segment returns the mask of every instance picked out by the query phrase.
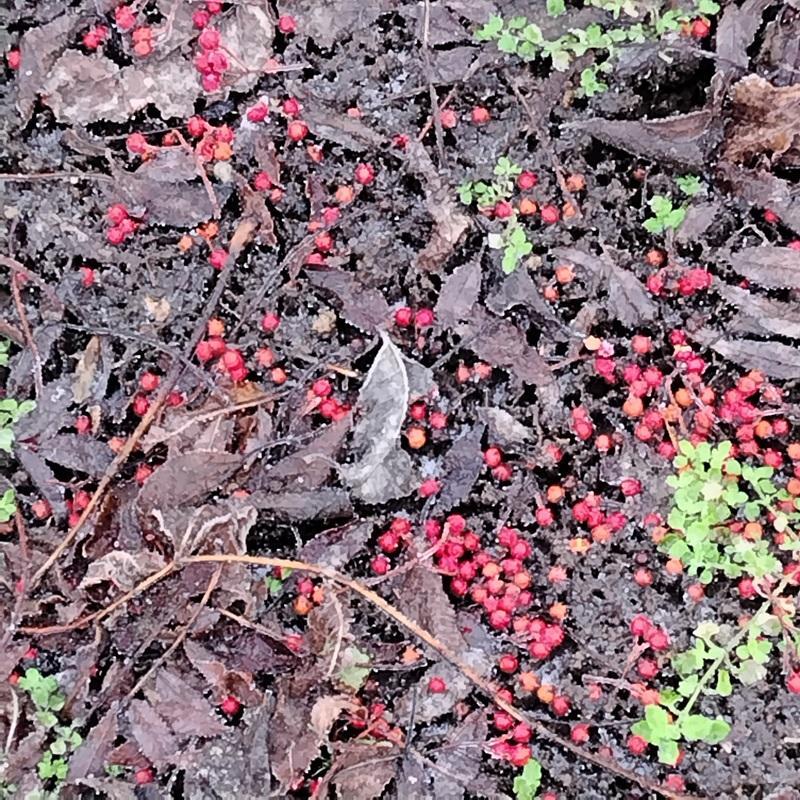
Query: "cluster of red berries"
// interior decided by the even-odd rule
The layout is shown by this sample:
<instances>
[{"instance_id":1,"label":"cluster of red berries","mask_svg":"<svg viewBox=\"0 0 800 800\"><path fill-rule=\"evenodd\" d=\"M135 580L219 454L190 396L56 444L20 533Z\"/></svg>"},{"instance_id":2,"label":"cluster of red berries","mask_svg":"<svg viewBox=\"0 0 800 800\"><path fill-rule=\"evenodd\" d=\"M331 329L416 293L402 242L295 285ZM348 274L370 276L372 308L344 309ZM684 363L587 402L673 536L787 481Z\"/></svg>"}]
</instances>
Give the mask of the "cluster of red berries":
<instances>
[{"instance_id":1,"label":"cluster of red berries","mask_svg":"<svg viewBox=\"0 0 800 800\"><path fill-rule=\"evenodd\" d=\"M622 530L629 520L621 511L605 512L603 507L605 499L594 493L589 493L583 498L577 501L572 505L571 512L573 519L578 523L585 526L589 530L592 542L600 544L608 543L614 534ZM584 551L589 548L589 541L584 539L583 541L573 541L569 544L573 552Z\"/></svg>"},{"instance_id":2,"label":"cluster of red berries","mask_svg":"<svg viewBox=\"0 0 800 800\"><path fill-rule=\"evenodd\" d=\"M484 463L491 471L492 476L497 480L501 482L507 482L511 480L513 473L511 465L506 462L502 451L498 446L489 446L483 453L483 459Z\"/></svg>"},{"instance_id":3,"label":"cluster of red berries","mask_svg":"<svg viewBox=\"0 0 800 800\"><path fill-rule=\"evenodd\" d=\"M73 528L80 518L82 512L88 505L91 499L91 495L86 491L81 489L73 492L72 497L64 502L68 513L68 525Z\"/></svg>"},{"instance_id":4,"label":"cluster of red berries","mask_svg":"<svg viewBox=\"0 0 800 800\"><path fill-rule=\"evenodd\" d=\"M423 448L428 440L428 435L422 423L427 422L431 429L435 431L443 430L447 427L448 419L446 414L440 410L430 411L426 403L420 400L411 404L409 408L409 417L414 423L407 428L405 433L409 447L414 450Z\"/></svg>"},{"instance_id":5,"label":"cluster of red berries","mask_svg":"<svg viewBox=\"0 0 800 800\"><path fill-rule=\"evenodd\" d=\"M110 29L105 25L99 24L92 27L83 34L82 41L83 46L88 50L93 51L99 48L105 41L109 35Z\"/></svg>"},{"instance_id":6,"label":"cluster of red berries","mask_svg":"<svg viewBox=\"0 0 800 800\"><path fill-rule=\"evenodd\" d=\"M192 16L193 26L201 31L210 23L213 17L222 12L222 3L217 0L208 0L205 4L205 8L196 10Z\"/></svg>"},{"instance_id":7,"label":"cluster of red berries","mask_svg":"<svg viewBox=\"0 0 800 800\"><path fill-rule=\"evenodd\" d=\"M136 13L130 5L119 5L115 10L115 21L118 28L123 32L132 31L131 35L132 41L132 50L137 56L144 57L150 55L153 51L153 29L146 25L136 27L137 21Z\"/></svg>"},{"instance_id":8,"label":"cluster of red berries","mask_svg":"<svg viewBox=\"0 0 800 800\"><path fill-rule=\"evenodd\" d=\"M352 408L346 403L342 403L333 396L333 386L327 378L315 380L308 392L308 409L315 409L324 419L337 422L345 418Z\"/></svg>"},{"instance_id":9,"label":"cluster of red berries","mask_svg":"<svg viewBox=\"0 0 800 800\"><path fill-rule=\"evenodd\" d=\"M202 123L202 130L198 135L202 137L195 147L197 155L202 162L219 161L229 161L233 154L233 144L235 136L234 130L227 125L212 126L200 117L191 117L187 124L187 129L191 132L200 130Z\"/></svg>"},{"instance_id":10,"label":"cluster of red berries","mask_svg":"<svg viewBox=\"0 0 800 800\"><path fill-rule=\"evenodd\" d=\"M139 227L140 223L131 218L130 213L124 204L116 203L109 207L106 213L107 220L112 224L106 231L106 239L113 245L119 245L125 242L127 238L134 234Z\"/></svg>"},{"instance_id":11,"label":"cluster of red berries","mask_svg":"<svg viewBox=\"0 0 800 800\"><path fill-rule=\"evenodd\" d=\"M149 395L159 387L160 383L160 377L154 373L146 370L140 377L139 382L139 392L134 396L132 404L132 409L135 414L140 417L147 413L150 405ZM171 407L177 407L181 405L185 402L185 397L181 392L173 390L166 396L166 404Z\"/></svg>"},{"instance_id":12,"label":"cluster of red berries","mask_svg":"<svg viewBox=\"0 0 800 800\"><path fill-rule=\"evenodd\" d=\"M471 367L461 362L457 368L455 373L456 381L461 384L466 383L472 379L476 382L484 381L490 379L493 371L491 365L485 362L477 362Z\"/></svg>"},{"instance_id":13,"label":"cluster of red berries","mask_svg":"<svg viewBox=\"0 0 800 800\"><path fill-rule=\"evenodd\" d=\"M360 735L374 737L392 742L397 745L402 746L405 740L403 730L392 723L392 717L385 704L378 701L372 702L368 706L363 704L356 697L355 702L360 704L348 712L348 725L356 730L360 731Z\"/></svg>"},{"instance_id":14,"label":"cluster of red berries","mask_svg":"<svg viewBox=\"0 0 800 800\"><path fill-rule=\"evenodd\" d=\"M419 309L415 312L412 308L405 306L396 310L394 314L394 321L397 326L405 328L413 325L420 329L430 327L435 324L435 316L432 309L423 307Z\"/></svg>"},{"instance_id":15,"label":"cluster of red berries","mask_svg":"<svg viewBox=\"0 0 800 800\"><path fill-rule=\"evenodd\" d=\"M205 92L216 92L221 86L224 73L229 69L230 63L227 55L221 44L221 39L219 31L208 27L204 27L197 40L200 50L194 60L194 65L201 76L201 83Z\"/></svg>"},{"instance_id":16,"label":"cluster of red berries","mask_svg":"<svg viewBox=\"0 0 800 800\"><path fill-rule=\"evenodd\" d=\"M371 569L377 575L385 575L391 568L391 563L387 556L394 556L410 541L412 528L410 520L405 517L395 517L390 524L389 528L378 536L377 543L382 553L374 557L371 562Z\"/></svg>"},{"instance_id":17,"label":"cluster of red berries","mask_svg":"<svg viewBox=\"0 0 800 800\"><path fill-rule=\"evenodd\" d=\"M324 589L322 585L316 583L308 577L304 577L297 581L297 594L293 603L293 608L296 613L301 616L305 616L309 614L313 608L322 604L324 597Z\"/></svg>"}]
</instances>

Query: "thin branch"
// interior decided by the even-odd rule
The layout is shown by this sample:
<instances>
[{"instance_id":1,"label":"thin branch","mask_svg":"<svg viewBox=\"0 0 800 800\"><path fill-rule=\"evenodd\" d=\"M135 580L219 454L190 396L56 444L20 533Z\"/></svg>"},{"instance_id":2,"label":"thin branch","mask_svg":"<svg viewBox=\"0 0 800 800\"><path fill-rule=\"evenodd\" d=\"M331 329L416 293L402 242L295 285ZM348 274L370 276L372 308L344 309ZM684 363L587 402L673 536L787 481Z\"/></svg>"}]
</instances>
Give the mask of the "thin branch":
<instances>
[{"instance_id":1,"label":"thin branch","mask_svg":"<svg viewBox=\"0 0 800 800\"><path fill-rule=\"evenodd\" d=\"M30 350L33 363L33 370L36 398L42 398L43 392L42 363L38 348L34 340L20 292L18 273L12 273L11 285L12 293L16 310L19 317L21 327L27 348Z\"/></svg>"}]
</instances>

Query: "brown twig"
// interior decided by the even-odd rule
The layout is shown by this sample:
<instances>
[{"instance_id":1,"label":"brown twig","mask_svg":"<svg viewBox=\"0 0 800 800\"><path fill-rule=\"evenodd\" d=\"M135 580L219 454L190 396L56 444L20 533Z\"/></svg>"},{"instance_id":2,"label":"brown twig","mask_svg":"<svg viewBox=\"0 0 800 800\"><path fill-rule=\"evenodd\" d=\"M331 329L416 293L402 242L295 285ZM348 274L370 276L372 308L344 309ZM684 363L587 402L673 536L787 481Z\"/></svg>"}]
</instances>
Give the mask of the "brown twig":
<instances>
[{"instance_id":1,"label":"brown twig","mask_svg":"<svg viewBox=\"0 0 800 800\"><path fill-rule=\"evenodd\" d=\"M191 564L210 563L222 564L231 563L294 570L319 575L348 588L365 599L391 619L427 645L455 667L495 705L505 711L518 721L526 723L543 739L559 746L579 758L636 784L651 792L673 800L701 800L696 797L675 792L648 779L641 775L597 754L587 751L555 733L539 721L523 713L498 695L496 687L473 668L463 662L458 654L371 589L329 567L290 559L230 554L191 555L180 562L173 561L146 579L106 608L68 624L43 628L19 628L24 633L40 635L63 632L83 627L93 621L98 622L163 578Z\"/></svg>"},{"instance_id":2,"label":"brown twig","mask_svg":"<svg viewBox=\"0 0 800 800\"><path fill-rule=\"evenodd\" d=\"M12 275L11 284L12 294L27 348L30 350L33 362L33 368L35 391L37 399L42 398L43 392L42 363L38 348L34 340L22 299L18 279L18 273L14 272Z\"/></svg>"},{"instance_id":3,"label":"brown twig","mask_svg":"<svg viewBox=\"0 0 800 800\"><path fill-rule=\"evenodd\" d=\"M214 220L221 218L221 209L216 194L206 171L205 166L199 158L197 153L178 130L173 130L181 146L193 160L197 174L200 178L203 184L212 207L213 215Z\"/></svg>"},{"instance_id":4,"label":"brown twig","mask_svg":"<svg viewBox=\"0 0 800 800\"><path fill-rule=\"evenodd\" d=\"M63 310L64 304L53 289L40 277L17 260L4 255L0 255L0 265L5 266L10 269L13 273L20 273L37 286L44 292L59 309Z\"/></svg>"},{"instance_id":5,"label":"brown twig","mask_svg":"<svg viewBox=\"0 0 800 800\"><path fill-rule=\"evenodd\" d=\"M45 180L67 180L71 179L88 180L101 180L110 181L114 179L111 176L100 173L76 173L57 171L53 172L27 173L0 173L0 181L17 182L29 182Z\"/></svg>"},{"instance_id":6,"label":"brown twig","mask_svg":"<svg viewBox=\"0 0 800 800\"><path fill-rule=\"evenodd\" d=\"M207 605L211 596L217 587L221 576L224 565L220 564L212 575L204 593L189 621L183 627L173 642L164 653L159 656L123 699L124 705L139 692L158 667L166 661L175 650L179 647L193 627L202 611Z\"/></svg>"},{"instance_id":7,"label":"brown twig","mask_svg":"<svg viewBox=\"0 0 800 800\"><path fill-rule=\"evenodd\" d=\"M423 64L427 81L432 113L436 136L437 148L439 156L439 166L443 168L446 162L444 143L444 136L439 103L437 91L434 84L430 56L429 42L430 24L430 0L425 0L422 42L422 50ZM424 133L419 136L420 142L424 137Z\"/></svg>"}]
</instances>

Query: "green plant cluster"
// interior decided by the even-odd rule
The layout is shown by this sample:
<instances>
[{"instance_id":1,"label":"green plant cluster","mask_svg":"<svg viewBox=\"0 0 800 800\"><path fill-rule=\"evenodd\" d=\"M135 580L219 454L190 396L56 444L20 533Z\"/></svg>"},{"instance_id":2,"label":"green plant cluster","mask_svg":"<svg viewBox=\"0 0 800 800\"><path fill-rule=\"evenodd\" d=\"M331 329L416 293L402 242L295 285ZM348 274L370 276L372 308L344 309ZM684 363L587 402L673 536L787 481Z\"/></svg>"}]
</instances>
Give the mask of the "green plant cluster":
<instances>
[{"instance_id":1,"label":"green plant cluster","mask_svg":"<svg viewBox=\"0 0 800 800\"><path fill-rule=\"evenodd\" d=\"M522 171L521 167L506 157L500 157L494 168L494 180L490 182L483 181L465 182L458 187L459 200L466 205L470 205L474 202L480 208L492 207L501 201L509 198L513 194L515 179ZM532 245L516 213L505 219L502 232L489 234L487 241L492 249L503 250L502 267L505 273L512 273L518 266L520 261L532 252Z\"/></svg>"},{"instance_id":2,"label":"green plant cluster","mask_svg":"<svg viewBox=\"0 0 800 800\"><path fill-rule=\"evenodd\" d=\"M33 401L25 401L19 402L11 398L0 398L0 450L10 454L15 440L13 428L20 418L31 411L36 406ZM0 497L0 523L6 522L14 516L16 510L15 493L13 488L9 486ZM0 339L0 367L6 366L8 362L8 357L10 342L5 339Z\"/></svg>"},{"instance_id":3,"label":"green plant cluster","mask_svg":"<svg viewBox=\"0 0 800 800\"><path fill-rule=\"evenodd\" d=\"M648 204L653 215L645 220L643 227L652 234L660 234L667 230L677 230L684 221L688 208L688 202L678 206L673 205L671 198L661 195L655 195L649 200ZM702 181L695 175L678 176L675 180L681 192L688 198L694 197L703 190Z\"/></svg>"},{"instance_id":4,"label":"green plant cluster","mask_svg":"<svg viewBox=\"0 0 800 800\"><path fill-rule=\"evenodd\" d=\"M621 44L639 43L658 38L671 31L677 31L683 23L697 16L713 16L719 12L720 6L713 0L700 0L693 11L670 9L660 12L658 8L629 0L592 0L591 5L610 12L616 20L622 12L633 18L643 17L647 22L635 22L629 25L605 28L595 23L583 29L574 28L554 39L546 39L540 27L522 15L505 20L496 14L474 34L479 42L494 41L501 52L516 55L527 61L548 57L556 71L565 71L575 59L592 50L608 59L613 58ZM607 60L582 70L578 95L590 97L609 88L599 78L599 73L610 71L611 67ZM560 16L565 11L564 2L548 2L547 11L552 16Z\"/></svg>"},{"instance_id":5,"label":"green plant cluster","mask_svg":"<svg viewBox=\"0 0 800 800\"><path fill-rule=\"evenodd\" d=\"M767 538L751 540L730 531L729 523L738 519L742 521L758 521L763 515L772 518L773 527L788 534L782 548L791 549L797 546L797 539L789 530L789 525L800 521L800 514L796 510L788 514L778 507L790 504L796 509L799 502L774 483L774 470L768 466L753 467L730 457L732 442L724 441L714 446L704 442L696 446L683 440L679 445L680 453L673 462L678 473L667 478L668 485L674 489L673 506L666 521L672 531L660 542L660 549L671 557L681 560L689 574L698 576L701 583L709 584L720 571L726 578L737 578L746 575L758 578L779 573L781 562L771 551Z\"/></svg>"},{"instance_id":6,"label":"green plant cluster","mask_svg":"<svg viewBox=\"0 0 800 800\"><path fill-rule=\"evenodd\" d=\"M64 707L67 698L61 691L57 681L54 676L43 676L36 668L28 668L17 684L28 694L36 710L35 717L37 723L51 734L52 738L48 748L38 763L37 769L40 779L44 781L52 779L59 783L65 780L69 770L68 759L70 753L82 743L83 739L74 724L68 726L59 724L58 714Z\"/></svg>"}]
</instances>

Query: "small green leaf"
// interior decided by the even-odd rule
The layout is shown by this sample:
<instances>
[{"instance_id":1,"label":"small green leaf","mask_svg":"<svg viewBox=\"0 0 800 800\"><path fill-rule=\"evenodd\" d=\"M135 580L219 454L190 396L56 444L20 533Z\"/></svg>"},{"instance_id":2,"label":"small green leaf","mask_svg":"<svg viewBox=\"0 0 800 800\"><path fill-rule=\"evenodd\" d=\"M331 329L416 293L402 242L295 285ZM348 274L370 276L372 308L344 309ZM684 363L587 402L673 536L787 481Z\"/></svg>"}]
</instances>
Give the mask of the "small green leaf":
<instances>
[{"instance_id":1,"label":"small green leaf","mask_svg":"<svg viewBox=\"0 0 800 800\"><path fill-rule=\"evenodd\" d=\"M498 40L497 46L500 51L511 54L516 53L519 41L518 37L510 33L503 33Z\"/></svg>"},{"instance_id":2,"label":"small green leaf","mask_svg":"<svg viewBox=\"0 0 800 800\"><path fill-rule=\"evenodd\" d=\"M546 5L546 9L549 16L557 17L565 13L566 9L564 0L547 0Z\"/></svg>"},{"instance_id":3,"label":"small green leaf","mask_svg":"<svg viewBox=\"0 0 800 800\"><path fill-rule=\"evenodd\" d=\"M666 764L673 766L675 765L679 756L679 747L676 741L665 741L660 744L658 748L658 757L660 762Z\"/></svg>"},{"instance_id":4,"label":"small green leaf","mask_svg":"<svg viewBox=\"0 0 800 800\"><path fill-rule=\"evenodd\" d=\"M541 783L542 773L542 768L540 762L532 757L525 765L521 773L515 779L513 785L516 800L534 800L537 794Z\"/></svg>"},{"instance_id":5,"label":"small green leaf","mask_svg":"<svg viewBox=\"0 0 800 800\"><path fill-rule=\"evenodd\" d=\"M475 38L480 41L487 41L497 37L503 29L503 18L497 15L493 15L486 24L475 33Z\"/></svg>"},{"instance_id":6,"label":"small green leaf","mask_svg":"<svg viewBox=\"0 0 800 800\"><path fill-rule=\"evenodd\" d=\"M729 671L725 669L720 669L717 675L717 680L713 690L715 694L724 697L730 696L732 692L731 680Z\"/></svg>"},{"instance_id":7,"label":"small green leaf","mask_svg":"<svg viewBox=\"0 0 800 800\"><path fill-rule=\"evenodd\" d=\"M369 664L371 657L354 646L350 646L343 651L340 664L339 677L342 683L356 691L360 689L372 669L364 665Z\"/></svg>"},{"instance_id":8,"label":"small green leaf","mask_svg":"<svg viewBox=\"0 0 800 800\"><path fill-rule=\"evenodd\" d=\"M682 719L680 725L682 734L688 741L698 741L705 740L712 728L712 720L702 715L696 714L691 714Z\"/></svg>"},{"instance_id":9,"label":"small green leaf","mask_svg":"<svg viewBox=\"0 0 800 800\"><path fill-rule=\"evenodd\" d=\"M710 744L715 744L721 742L730 734L731 728L730 724L718 717L712 721L711 728L704 740L705 741Z\"/></svg>"}]
</instances>

